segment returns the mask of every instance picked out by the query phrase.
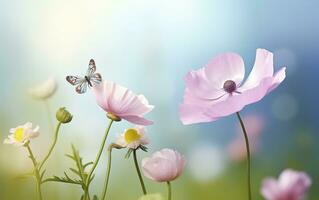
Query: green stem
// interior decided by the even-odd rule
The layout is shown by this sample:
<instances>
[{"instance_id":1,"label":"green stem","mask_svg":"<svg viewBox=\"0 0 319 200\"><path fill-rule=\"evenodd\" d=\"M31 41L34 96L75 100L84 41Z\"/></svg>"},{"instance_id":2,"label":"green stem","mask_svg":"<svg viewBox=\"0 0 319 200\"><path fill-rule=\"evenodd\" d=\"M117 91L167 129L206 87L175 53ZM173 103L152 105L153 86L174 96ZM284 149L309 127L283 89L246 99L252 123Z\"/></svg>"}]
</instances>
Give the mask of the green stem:
<instances>
[{"instance_id":1,"label":"green stem","mask_svg":"<svg viewBox=\"0 0 319 200\"><path fill-rule=\"evenodd\" d=\"M107 190L110 176L111 168L112 155L112 151L113 147L112 144L111 144L108 150L108 160L107 173L104 185L104 187L102 195L101 200L104 200L106 197Z\"/></svg>"},{"instance_id":2,"label":"green stem","mask_svg":"<svg viewBox=\"0 0 319 200\"><path fill-rule=\"evenodd\" d=\"M172 198L172 193L171 184L168 180L167 184L168 192L168 200L171 200Z\"/></svg>"},{"instance_id":3,"label":"green stem","mask_svg":"<svg viewBox=\"0 0 319 200\"><path fill-rule=\"evenodd\" d=\"M133 152L133 156L136 169L139 179L142 189L144 195L148 194L147 193L143 179L140 171L137 159L137 157L136 153L137 149L134 149Z\"/></svg>"},{"instance_id":4,"label":"green stem","mask_svg":"<svg viewBox=\"0 0 319 200\"><path fill-rule=\"evenodd\" d=\"M85 199L90 199L89 192L89 186L91 179L93 173L95 169L96 168L99 161L104 148L107 137L111 128L112 124L114 120L111 119L107 128L105 132L104 138L103 139L98 153L91 169L88 174L87 178L86 183L87 190L85 195Z\"/></svg>"},{"instance_id":5,"label":"green stem","mask_svg":"<svg viewBox=\"0 0 319 200\"><path fill-rule=\"evenodd\" d=\"M34 168L34 173L37 183L36 192L37 190L38 200L42 200L41 183L41 177L39 171L37 167L37 162L28 143L26 143L25 146L27 149L29 153L29 156L33 164Z\"/></svg>"},{"instance_id":6,"label":"green stem","mask_svg":"<svg viewBox=\"0 0 319 200\"><path fill-rule=\"evenodd\" d=\"M50 148L47 154L41 163L39 167L39 170L40 172L43 166L50 156L57 142L59 130L61 126L61 124L63 123L59 122L56 127L54 137L53 143L52 143Z\"/></svg>"},{"instance_id":7,"label":"green stem","mask_svg":"<svg viewBox=\"0 0 319 200\"><path fill-rule=\"evenodd\" d=\"M249 198L247 199L251 200L252 199L251 190L251 157L250 153L249 140L247 132L243 121L241 117L239 112L236 113L240 123L245 139L247 154L247 176L248 196Z\"/></svg>"},{"instance_id":8,"label":"green stem","mask_svg":"<svg viewBox=\"0 0 319 200\"><path fill-rule=\"evenodd\" d=\"M89 193L88 188L85 188L84 191L84 200L90 200L90 196Z\"/></svg>"}]
</instances>

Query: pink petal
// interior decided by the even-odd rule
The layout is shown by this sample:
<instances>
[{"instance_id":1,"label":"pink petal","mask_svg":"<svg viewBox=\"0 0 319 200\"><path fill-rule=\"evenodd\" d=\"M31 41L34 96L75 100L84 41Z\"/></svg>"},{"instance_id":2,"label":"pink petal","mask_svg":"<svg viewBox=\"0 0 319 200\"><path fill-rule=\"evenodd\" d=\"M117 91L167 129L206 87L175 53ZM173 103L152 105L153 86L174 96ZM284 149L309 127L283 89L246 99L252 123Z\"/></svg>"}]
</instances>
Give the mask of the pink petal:
<instances>
[{"instance_id":1,"label":"pink petal","mask_svg":"<svg viewBox=\"0 0 319 200\"><path fill-rule=\"evenodd\" d=\"M286 72L286 67L281 68L277 73L276 71L276 74L274 76L273 82L272 86L268 89L268 93L272 91L279 86L281 82L285 79L286 75L285 70Z\"/></svg>"},{"instance_id":2,"label":"pink petal","mask_svg":"<svg viewBox=\"0 0 319 200\"><path fill-rule=\"evenodd\" d=\"M272 77L273 75L273 55L270 51L263 49L257 49L255 63L251 72L246 81L243 85L243 89L249 89L258 86L262 80L268 77Z\"/></svg>"},{"instance_id":3,"label":"pink petal","mask_svg":"<svg viewBox=\"0 0 319 200\"><path fill-rule=\"evenodd\" d=\"M103 83L96 85L92 88L93 95L94 95L98 105L104 110L107 112L109 112L108 100L109 94L110 96L109 90L110 92L113 86L113 85L106 81L103 82Z\"/></svg>"},{"instance_id":4,"label":"pink petal","mask_svg":"<svg viewBox=\"0 0 319 200\"><path fill-rule=\"evenodd\" d=\"M146 126L147 125L152 125L153 123L153 122L144 118L139 116L135 116L131 115L129 116L124 115L123 117L123 115L119 115L119 117L124 119L134 124L142 125Z\"/></svg>"},{"instance_id":5,"label":"pink petal","mask_svg":"<svg viewBox=\"0 0 319 200\"><path fill-rule=\"evenodd\" d=\"M181 122L186 125L196 123L210 122L219 119L206 114L205 113L207 109L207 106L203 106L201 101L198 101L198 104L194 103L192 104L188 104L184 103L180 105L179 112Z\"/></svg>"},{"instance_id":6,"label":"pink petal","mask_svg":"<svg viewBox=\"0 0 319 200\"><path fill-rule=\"evenodd\" d=\"M223 95L225 92L222 88L218 88L207 79L205 72L205 68L202 68L196 71L191 71L186 75L185 79L187 91L191 96L195 96L202 99L215 99Z\"/></svg>"},{"instance_id":7,"label":"pink petal","mask_svg":"<svg viewBox=\"0 0 319 200\"><path fill-rule=\"evenodd\" d=\"M142 163L142 167L144 175L150 179L155 181L162 182L174 180L172 179L177 176L174 173L175 169L174 168L174 163L173 163L166 159L158 157L157 157L146 160Z\"/></svg>"},{"instance_id":8,"label":"pink petal","mask_svg":"<svg viewBox=\"0 0 319 200\"><path fill-rule=\"evenodd\" d=\"M121 114L121 113L125 113L125 115L135 115L140 116L145 114L151 111L154 107L153 105L149 105L149 103L145 97L144 95L137 95L139 96L134 96L136 97L131 100L133 101L128 102L127 105L126 105L122 107L125 108L118 112Z\"/></svg>"},{"instance_id":9,"label":"pink petal","mask_svg":"<svg viewBox=\"0 0 319 200\"><path fill-rule=\"evenodd\" d=\"M114 113L113 114L117 115L127 108L127 106L129 106L131 101L136 98L136 95L125 87L122 86L114 83L112 83L113 85L108 102L109 107L113 110Z\"/></svg>"},{"instance_id":10,"label":"pink petal","mask_svg":"<svg viewBox=\"0 0 319 200\"><path fill-rule=\"evenodd\" d=\"M230 80L234 81L237 85L241 85L240 84L244 78L245 73L245 69L243 59L238 54L232 53L227 53L216 56L204 67L206 77L210 81L210 85L212 85L217 89L222 89L225 82L225 81Z\"/></svg>"},{"instance_id":11,"label":"pink petal","mask_svg":"<svg viewBox=\"0 0 319 200\"><path fill-rule=\"evenodd\" d=\"M276 180L272 178L268 178L263 181L261 191L262 196L267 200L280 200L281 194L280 188Z\"/></svg>"},{"instance_id":12,"label":"pink petal","mask_svg":"<svg viewBox=\"0 0 319 200\"><path fill-rule=\"evenodd\" d=\"M297 199L295 200L301 199L304 195L306 191L310 186L311 184L311 180L309 176L305 173L288 169L284 171L283 171L279 178L279 183L281 188L285 191L286 195L287 196L288 196L292 199Z\"/></svg>"}]
</instances>

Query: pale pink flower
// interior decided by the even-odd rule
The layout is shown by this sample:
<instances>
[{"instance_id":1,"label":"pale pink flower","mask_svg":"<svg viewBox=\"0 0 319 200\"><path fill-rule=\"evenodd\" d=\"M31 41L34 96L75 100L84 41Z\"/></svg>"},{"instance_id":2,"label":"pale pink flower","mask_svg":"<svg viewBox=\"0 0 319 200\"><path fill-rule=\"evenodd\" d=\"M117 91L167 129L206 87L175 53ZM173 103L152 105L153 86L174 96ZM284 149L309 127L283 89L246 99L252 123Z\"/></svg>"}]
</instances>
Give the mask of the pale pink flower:
<instances>
[{"instance_id":1,"label":"pale pink flower","mask_svg":"<svg viewBox=\"0 0 319 200\"><path fill-rule=\"evenodd\" d=\"M184 168L186 162L183 156L178 152L174 150L168 149L162 149L162 150L155 152L152 156L148 158L144 158L142 161L142 166L143 174L150 179L154 181L161 182L165 182L174 180L181 175Z\"/></svg>"},{"instance_id":2,"label":"pale pink flower","mask_svg":"<svg viewBox=\"0 0 319 200\"><path fill-rule=\"evenodd\" d=\"M251 154L255 154L257 152L259 145L261 133L264 127L264 122L263 118L257 115L249 115L242 118L246 125L246 128L250 143L250 152ZM242 130L240 125L239 124L236 131L236 135L235 137L228 146L228 152L231 159L235 161L241 161L247 158L247 154L245 142L245 141L242 135Z\"/></svg>"},{"instance_id":3,"label":"pale pink flower","mask_svg":"<svg viewBox=\"0 0 319 200\"><path fill-rule=\"evenodd\" d=\"M308 189L311 185L311 179L306 173L302 172L295 171L290 169L286 169L280 175L278 180L277 180L273 178L266 178L263 182L261 190L261 193L266 200L303 200Z\"/></svg>"},{"instance_id":4,"label":"pale pink flower","mask_svg":"<svg viewBox=\"0 0 319 200\"><path fill-rule=\"evenodd\" d=\"M150 105L144 95L136 95L130 90L122 86L117 84L110 81L105 81L100 84L93 87L93 93L99 106L105 111L122 119L124 119L132 123L140 125L149 125L153 123L153 122L144 118L144 115L152 110L155 106Z\"/></svg>"},{"instance_id":5,"label":"pale pink flower","mask_svg":"<svg viewBox=\"0 0 319 200\"><path fill-rule=\"evenodd\" d=\"M232 53L227 53L219 55L214 58L204 67L196 71L191 71L187 74L185 79L186 83L186 87L184 96L184 100L180 107L180 119L185 124L189 124L214 121L239 111L243 109L247 105L259 101L266 95L277 87L285 78L285 68L281 68L278 72L274 74L273 61L273 54L265 49L257 49L255 63L253 69L244 84L243 81L245 74L245 69L243 60L238 54Z\"/></svg>"}]
</instances>

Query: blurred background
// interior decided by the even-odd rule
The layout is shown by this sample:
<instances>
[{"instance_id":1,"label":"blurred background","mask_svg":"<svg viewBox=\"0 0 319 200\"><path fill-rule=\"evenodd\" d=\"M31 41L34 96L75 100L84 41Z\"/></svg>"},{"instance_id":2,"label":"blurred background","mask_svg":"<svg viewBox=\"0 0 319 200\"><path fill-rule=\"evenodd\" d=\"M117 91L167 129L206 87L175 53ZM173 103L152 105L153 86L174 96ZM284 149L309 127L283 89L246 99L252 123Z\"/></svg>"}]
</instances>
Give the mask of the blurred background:
<instances>
[{"instance_id":1,"label":"blurred background","mask_svg":"<svg viewBox=\"0 0 319 200\"><path fill-rule=\"evenodd\" d=\"M77 147L86 162L94 159L108 120L103 112L96 104L91 92L81 95L76 94L73 87L65 81L65 75L80 75L86 72L89 59L94 58L99 72L104 78L128 87L135 92L144 94L155 108L147 117L156 123L147 129L152 142L147 153L139 153L140 159L164 147L175 148L187 157L187 166L182 177L173 182L173 199L180 200L210 199L227 200L246 200L246 167L243 142L236 115L230 116L215 122L188 126L181 125L178 115L178 107L182 99L184 88L183 78L187 71L201 67L216 54L230 51L239 53L244 57L247 75L254 62L256 48L265 48L273 52L276 69L287 65L287 77L281 86L261 101L245 108L241 113L249 130L253 148L253 194L256 200L261 200L260 187L263 178L271 176L277 177L283 169L289 168L306 171L313 178L313 185L309 192L308 199L315 200L319 198L318 166L319 162L318 151L318 100L319 50L318 45L319 27L318 0L284 0L280 1L270 0L241 1L233 0L117 0L77 1L52 0L0 1L0 72L1 76L0 93L0 200L20 199L29 200L35 199L34 179L11 181L11 175L30 172L32 166L25 149L1 144L9 133L9 129L30 121L40 126L41 135L31 143L37 158L43 158L52 139L51 122L55 123L55 110L64 105L75 116L71 124L63 125L56 149L48 162L46 176L60 175L74 164L63 155L71 152L71 143ZM112 199L136 200L142 194L132 159L124 159L125 151L114 151L113 168L108 196ZM44 101L34 100L27 91L50 77L55 77L58 83L58 91L47 101L51 110L49 119ZM80 199L81 188L73 185L49 183L43 186L45 199ZM96 177L92 186L92 193L99 194L106 170L107 157L105 152L96 172ZM108 142L114 141L117 135L132 125L124 122L114 124ZM166 195L166 186L146 180L148 190Z\"/></svg>"}]
</instances>

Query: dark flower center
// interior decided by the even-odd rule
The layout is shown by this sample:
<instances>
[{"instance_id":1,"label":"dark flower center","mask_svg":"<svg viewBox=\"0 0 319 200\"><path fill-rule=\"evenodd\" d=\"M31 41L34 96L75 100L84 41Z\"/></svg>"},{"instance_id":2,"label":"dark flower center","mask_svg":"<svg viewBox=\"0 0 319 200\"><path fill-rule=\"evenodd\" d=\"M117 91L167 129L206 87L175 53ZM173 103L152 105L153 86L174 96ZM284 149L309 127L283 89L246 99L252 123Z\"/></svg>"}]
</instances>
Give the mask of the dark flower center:
<instances>
[{"instance_id":1,"label":"dark flower center","mask_svg":"<svg viewBox=\"0 0 319 200\"><path fill-rule=\"evenodd\" d=\"M225 91L231 94L232 93L236 91L236 84L235 82L231 80L227 80L224 84L223 87Z\"/></svg>"}]
</instances>

